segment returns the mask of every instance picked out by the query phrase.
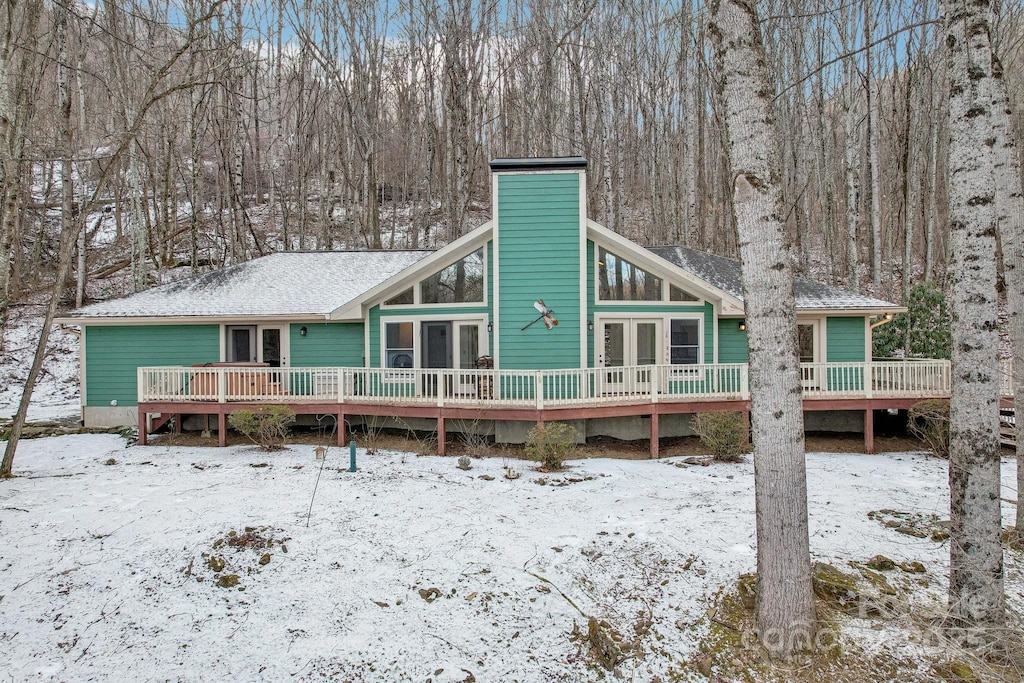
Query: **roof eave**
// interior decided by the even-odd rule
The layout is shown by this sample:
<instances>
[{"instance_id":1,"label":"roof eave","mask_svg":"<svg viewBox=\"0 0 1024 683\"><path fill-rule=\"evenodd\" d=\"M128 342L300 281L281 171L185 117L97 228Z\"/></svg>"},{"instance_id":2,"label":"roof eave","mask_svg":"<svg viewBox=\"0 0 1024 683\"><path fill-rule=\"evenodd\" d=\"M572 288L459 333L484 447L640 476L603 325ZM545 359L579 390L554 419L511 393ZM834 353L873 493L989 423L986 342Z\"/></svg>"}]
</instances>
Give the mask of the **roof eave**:
<instances>
[{"instance_id":1,"label":"roof eave","mask_svg":"<svg viewBox=\"0 0 1024 683\"><path fill-rule=\"evenodd\" d=\"M297 322L316 322L329 320L329 314L322 312L317 313L238 315L190 315L168 316L120 316L115 314L98 316L69 316L54 318L54 324L79 325L128 325L137 324L158 325L162 324L231 323Z\"/></svg>"}]
</instances>

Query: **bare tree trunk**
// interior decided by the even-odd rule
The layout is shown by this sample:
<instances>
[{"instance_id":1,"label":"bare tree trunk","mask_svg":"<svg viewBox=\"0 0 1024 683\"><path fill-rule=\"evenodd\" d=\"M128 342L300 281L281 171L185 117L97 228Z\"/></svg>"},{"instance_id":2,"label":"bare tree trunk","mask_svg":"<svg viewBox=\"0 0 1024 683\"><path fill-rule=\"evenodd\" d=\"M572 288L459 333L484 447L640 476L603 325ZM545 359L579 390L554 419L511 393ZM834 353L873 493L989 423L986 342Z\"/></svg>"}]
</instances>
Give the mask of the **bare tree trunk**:
<instances>
[{"instance_id":1,"label":"bare tree trunk","mask_svg":"<svg viewBox=\"0 0 1024 683\"><path fill-rule=\"evenodd\" d=\"M880 162L879 158L877 82L874 72L871 43L873 36L873 5L869 2L863 2L865 43L868 47L865 52L866 73L867 141L867 149L868 179L870 191L870 205L869 209L871 230L871 275L874 295L879 295L881 282L882 257Z\"/></svg>"},{"instance_id":2,"label":"bare tree trunk","mask_svg":"<svg viewBox=\"0 0 1024 683\"><path fill-rule=\"evenodd\" d=\"M949 162L952 299L952 390L950 406L950 570L949 593L950 626L954 635L970 644L988 644L1000 638L1005 625L1000 498L1000 448L998 438L999 383L996 371L997 319L996 284L996 229L992 102L995 94L986 3L963 0L942 0L950 93L950 131Z\"/></svg>"},{"instance_id":3,"label":"bare tree trunk","mask_svg":"<svg viewBox=\"0 0 1024 683\"><path fill-rule=\"evenodd\" d=\"M812 647L816 628L810 566L800 369L796 349L796 325L790 243L786 241L775 120L771 108L774 92L768 72L756 9L749 0L713 0L712 5L712 34L723 101L733 190L733 208L739 241L748 336L752 431L757 435L754 444L758 574L756 620L760 640L771 656L784 659Z\"/></svg>"},{"instance_id":4,"label":"bare tree trunk","mask_svg":"<svg viewBox=\"0 0 1024 683\"><path fill-rule=\"evenodd\" d=\"M24 4L21 17L13 11L8 11L0 45L0 352L4 351L4 335L7 325L11 297L12 255L21 204L21 190L24 165L24 146L32 111L30 104L30 75L39 51L36 45L36 30L42 9L42 1L30 0ZM16 59L19 41L24 41L20 51L20 58ZM16 25L16 17L21 22Z\"/></svg>"},{"instance_id":5,"label":"bare tree trunk","mask_svg":"<svg viewBox=\"0 0 1024 683\"><path fill-rule=\"evenodd\" d=\"M1007 305L1013 352L1014 415L1024 415L1024 196L1021 183L1021 170L1015 136L1012 124L1013 114L1001 63L993 56L993 78L996 94L992 110L995 144L996 213L998 236L1002 246ZM1017 467L1017 504L1015 526L1018 541L1024 540L1024 432L1016 443Z\"/></svg>"},{"instance_id":6,"label":"bare tree trunk","mask_svg":"<svg viewBox=\"0 0 1024 683\"><path fill-rule=\"evenodd\" d=\"M12 476L13 461L36 381L41 370L51 326L69 273L76 243L75 237L79 224L75 214L72 172L73 146L73 131L71 93L71 73L67 38L69 10L64 5L56 4L53 11L54 31L58 54L57 71L57 84L59 113L58 126L59 143L62 157L61 164L61 226L57 268L48 306L33 359L16 413L12 422L11 430L0 468L0 477Z\"/></svg>"}]
</instances>

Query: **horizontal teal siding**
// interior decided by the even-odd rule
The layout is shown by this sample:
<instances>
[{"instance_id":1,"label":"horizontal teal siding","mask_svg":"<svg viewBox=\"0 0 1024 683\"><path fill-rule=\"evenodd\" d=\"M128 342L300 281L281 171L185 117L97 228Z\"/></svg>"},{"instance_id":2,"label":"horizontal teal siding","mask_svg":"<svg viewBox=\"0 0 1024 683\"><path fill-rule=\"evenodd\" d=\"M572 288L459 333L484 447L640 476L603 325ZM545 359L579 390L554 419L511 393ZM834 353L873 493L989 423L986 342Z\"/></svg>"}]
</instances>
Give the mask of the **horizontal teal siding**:
<instances>
[{"instance_id":1,"label":"horizontal teal siding","mask_svg":"<svg viewBox=\"0 0 1024 683\"><path fill-rule=\"evenodd\" d=\"M292 323L290 327L290 366L295 367L330 367L334 366L353 367L362 367L364 363L364 323ZM301 335L301 330L304 326L307 331L306 337Z\"/></svg>"},{"instance_id":2,"label":"horizontal teal siding","mask_svg":"<svg viewBox=\"0 0 1024 683\"><path fill-rule=\"evenodd\" d=\"M826 322L826 362L865 362L865 317L827 317ZM827 388L831 390L850 390L863 391L865 382L862 370L857 369L853 371L831 367L827 372Z\"/></svg>"},{"instance_id":3,"label":"horizontal teal siding","mask_svg":"<svg viewBox=\"0 0 1024 683\"><path fill-rule=\"evenodd\" d=\"M580 267L580 175L576 173L498 175L498 223L495 233L498 247L498 365L504 369L544 369L581 367L580 332L583 322L580 318ZM525 330L520 329L538 317L533 305L538 298L543 299L560 323L549 331L540 321Z\"/></svg>"},{"instance_id":4,"label":"horizontal teal siding","mask_svg":"<svg viewBox=\"0 0 1024 683\"><path fill-rule=\"evenodd\" d=\"M826 362L865 362L865 317L828 317L826 321Z\"/></svg>"},{"instance_id":5,"label":"horizontal teal siding","mask_svg":"<svg viewBox=\"0 0 1024 683\"><path fill-rule=\"evenodd\" d=\"M109 406L115 399L119 405L137 405L137 368L146 366L185 365L218 361L220 357L220 336L219 325L155 325L151 326L84 326L86 392L86 406Z\"/></svg>"},{"instance_id":6,"label":"horizontal teal siding","mask_svg":"<svg viewBox=\"0 0 1024 683\"><path fill-rule=\"evenodd\" d=\"M739 330L740 319L728 318L718 320L718 333L719 353L718 358L720 363L748 363L748 353L746 332Z\"/></svg>"}]
</instances>

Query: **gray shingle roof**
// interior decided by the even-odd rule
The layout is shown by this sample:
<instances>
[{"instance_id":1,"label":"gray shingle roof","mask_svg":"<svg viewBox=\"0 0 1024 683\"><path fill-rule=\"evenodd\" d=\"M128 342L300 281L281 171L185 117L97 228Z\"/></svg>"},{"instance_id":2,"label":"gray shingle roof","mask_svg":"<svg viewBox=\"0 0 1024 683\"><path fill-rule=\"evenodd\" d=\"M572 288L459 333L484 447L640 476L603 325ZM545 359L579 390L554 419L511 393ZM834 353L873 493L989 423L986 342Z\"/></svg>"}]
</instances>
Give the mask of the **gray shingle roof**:
<instances>
[{"instance_id":1,"label":"gray shingle roof","mask_svg":"<svg viewBox=\"0 0 1024 683\"><path fill-rule=\"evenodd\" d=\"M689 272L708 283L742 301L743 296L739 261L679 246L647 247L651 252ZM897 308L897 304L846 291L824 284L801 278L795 278L794 285L797 309L850 309Z\"/></svg>"},{"instance_id":2,"label":"gray shingle roof","mask_svg":"<svg viewBox=\"0 0 1024 683\"><path fill-rule=\"evenodd\" d=\"M432 251L281 252L151 289L131 296L96 303L69 313L70 318L161 317L218 317L243 315L274 316L308 315L312 317L324 316L417 262Z\"/></svg>"}]
</instances>

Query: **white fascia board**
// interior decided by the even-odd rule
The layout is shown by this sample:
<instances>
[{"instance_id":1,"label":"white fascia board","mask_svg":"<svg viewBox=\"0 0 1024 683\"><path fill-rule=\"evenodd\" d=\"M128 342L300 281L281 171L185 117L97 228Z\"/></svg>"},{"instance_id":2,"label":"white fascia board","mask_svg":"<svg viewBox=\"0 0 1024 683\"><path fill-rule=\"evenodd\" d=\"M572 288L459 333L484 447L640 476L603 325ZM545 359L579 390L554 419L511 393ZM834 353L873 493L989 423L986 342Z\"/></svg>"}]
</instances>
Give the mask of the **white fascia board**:
<instances>
[{"instance_id":1,"label":"white fascia board","mask_svg":"<svg viewBox=\"0 0 1024 683\"><path fill-rule=\"evenodd\" d=\"M209 316L127 316L120 317L108 315L100 317L73 317L55 318L54 323L59 324L82 326L127 325L161 325L184 324L252 324L290 322L319 322L328 320L327 315L322 313L312 314L265 315Z\"/></svg>"},{"instance_id":2,"label":"white fascia board","mask_svg":"<svg viewBox=\"0 0 1024 683\"><path fill-rule=\"evenodd\" d=\"M730 294L706 282L680 267L592 220L588 220L588 237L599 244L612 245L623 252L623 256L631 256L637 264L657 271L671 274L687 283L704 299L721 303L721 316L735 315L742 316L744 312L743 302Z\"/></svg>"},{"instance_id":3,"label":"white fascia board","mask_svg":"<svg viewBox=\"0 0 1024 683\"><path fill-rule=\"evenodd\" d=\"M327 318L332 321L361 321L364 317L364 308L368 303L391 293L397 293L414 283L424 275L432 273L440 264L448 259L469 254L489 239L492 227L492 221L487 221L469 233L424 258L340 307L327 314Z\"/></svg>"},{"instance_id":4,"label":"white fascia board","mask_svg":"<svg viewBox=\"0 0 1024 683\"><path fill-rule=\"evenodd\" d=\"M846 316L873 316L884 315L889 313L894 314L904 313L908 311L907 307L901 306L879 306L877 307L843 308L805 307L798 307L796 310L798 315Z\"/></svg>"}]
</instances>

